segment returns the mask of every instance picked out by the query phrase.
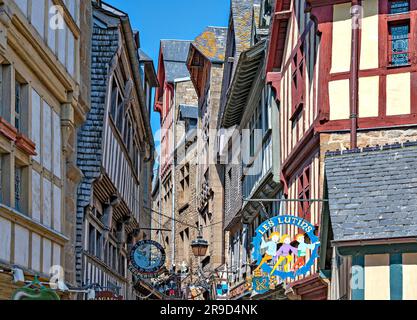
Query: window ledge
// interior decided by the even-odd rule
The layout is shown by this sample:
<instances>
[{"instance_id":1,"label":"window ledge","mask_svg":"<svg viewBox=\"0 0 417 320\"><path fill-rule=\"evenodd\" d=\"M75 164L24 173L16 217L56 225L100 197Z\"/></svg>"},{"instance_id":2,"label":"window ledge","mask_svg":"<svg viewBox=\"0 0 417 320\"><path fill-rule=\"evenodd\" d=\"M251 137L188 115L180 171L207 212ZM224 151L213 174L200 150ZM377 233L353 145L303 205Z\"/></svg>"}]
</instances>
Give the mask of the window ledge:
<instances>
[{"instance_id":1,"label":"window ledge","mask_svg":"<svg viewBox=\"0 0 417 320\"><path fill-rule=\"evenodd\" d=\"M390 69L400 68L411 67L411 64L409 63L405 64L397 65L388 65L387 68Z\"/></svg>"},{"instance_id":2,"label":"window ledge","mask_svg":"<svg viewBox=\"0 0 417 320\"><path fill-rule=\"evenodd\" d=\"M9 140L14 142L17 138L17 129L14 127L7 121L4 118L0 117L0 134L1 134L7 138Z\"/></svg>"},{"instance_id":3,"label":"window ledge","mask_svg":"<svg viewBox=\"0 0 417 320\"><path fill-rule=\"evenodd\" d=\"M27 154L31 156L35 156L38 154L34 151L36 150L36 144L23 134L21 133L13 126L7 121L4 118L0 117L0 134L7 138L9 140L15 143L18 148Z\"/></svg>"},{"instance_id":4,"label":"window ledge","mask_svg":"<svg viewBox=\"0 0 417 320\"><path fill-rule=\"evenodd\" d=\"M16 142L16 146L27 154L31 156L36 156L37 154L35 150L36 150L36 144L27 137L24 135L18 132Z\"/></svg>"},{"instance_id":5,"label":"window ledge","mask_svg":"<svg viewBox=\"0 0 417 320\"><path fill-rule=\"evenodd\" d=\"M22 226L33 232L37 233L50 240L54 242L63 246L67 243L70 239L61 233L50 228L34 220L30 217L23 214L5 205L0 204L0 217Z\"/></svg>"}]
</instances>

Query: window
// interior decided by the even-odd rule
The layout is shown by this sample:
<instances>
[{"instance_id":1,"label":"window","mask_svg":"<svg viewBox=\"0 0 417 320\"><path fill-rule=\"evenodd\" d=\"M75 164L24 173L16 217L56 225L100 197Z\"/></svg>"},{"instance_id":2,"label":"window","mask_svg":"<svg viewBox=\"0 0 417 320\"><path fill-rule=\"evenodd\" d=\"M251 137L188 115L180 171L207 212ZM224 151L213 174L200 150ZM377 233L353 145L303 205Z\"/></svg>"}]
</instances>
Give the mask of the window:
<instances>
[{"instance_id":1,"label":"window","mask_svg":"<svg viewBox=\"0 0 417 320\"><path fill-rule=\"evenodd\" d=\"M21 129L21 105L21 87L20 83L16 81L15 88L15 127L19 132Z\"/></svg>"},{"instance_id":2,"label":"window","mask_svg":"<svg viewBox=\"0 0 417 320\"><path fill-rule=\"evenodd\" d=\"M124 104L122 100L117 101L119 102L117 109L117 110L116 126L121 134L123 132L124 116Z\"/></svg>"},{"instance_id":3,"label":"window","mask_svg":"<svg viewBox=\"0 0 417 320\"><path fill-rule=\"evenodd\" d=\"M298 203L298 216L304 218L302 219L311 220L310 203L310 168L306 168L298 179L298 199L303 201Z\"/></svg>"},{"instance_id":4,"label":"window","mask_svg":"<svg viewBox=\"0 0 417 320\"><path fill-rule=\"evenodd\" d=\"M389 47L391 51L389 55L389 62L391 66L399 66L408 65L410 61L409 58L409 48L410 28L408 22L402 22L400 23L390 23L389 28Z\"/></svg>"},{"instance_id":5,"label":"window","mask_svg":"<svg viewBox=\"0 0 417 320\"><path fill-rule=\"evenodd\" d=\"M95 233L96 231L93 225L89 224L89 231L88 229L89 235L88 251L91 255L95 255Z\"/></svg>"},{"instance_id":6,"label":"window","mask_svg":"<svg viewBox=\"0 0 417 320\"><path fill-rule=\"evenodd\" d=\"M297 51L292 60L292 91L291 89L292 95L292 115L291 120L293 120L299 113L302 109L303 104L302 104L304 97L305 84L304 73L304 47L302 43Z\"/></svg>"},{"instance_id":7,"label":"window","mask_svg":"<svg viewBox=\"0 0 417 320\"><path fill-rule=\"evenodd\" d=\"M20 212L22 203L21 204L22 188L22 169L18 167L15 167L15 209Z\"/></svg>"},{"instance_id":8,"label":"window","mask_svg":"<svg viewBox=\"0 0 417 320\"><path fill-rule=\"evenodd\" d=\"M189 172L190 168L188 163L187 162L180 170L180 183L181 189L180 198L181 204L186 204L189 200L189 193L190 195L189 189L190 179Z\"/></svg>"},{"instance_id":9,"label":"window","mask_svg":"<svg viewBox=\"0 0 417 320\"><path fill-rule=\"evenodd\" d=\"M390 1L389 4L389 13L392 14L397 14L409 12L410 8L409 4L409 0L398 0L394 1Z\"/></svg>"},{"instance_id":10,"label":"window","mask_svg":"<svg viewBox=\"0 0 417 320\"><path fill-rule=\"evenodd\" d=\"M100 232L96 230L96 243L95 241L96 247L95 252L95 256L100 259L102 258L102 254L101 250L102 246L102 236Z\"/></svg>"},{"instance_id":11,"label":"window","mask_svg":"<svg viewBox=\"0 0 417 320\"><path fill-rule=\"evenodd\" d=\"M15 91L14 114L14 125L16 129L20 132L27 134L27 128L26 121L28 114L27 107L27 91L26 93L27 88L26 84L19 81L15 81ZM18 75L15 76L20 78Z\"/></svg>"},{"instance_id":12,"label":"window","mask_svg":"<svg viewBox=\"0 0 417 320\"><path fill-rule=\"evenodd\" d=\"M110 113L114 121L115 119L116 121L116 107L118 104L118 98L119 96L118 87L115 79L113 79L112 86L111 96L110 107Z\"/></svg>"}]
</instances>

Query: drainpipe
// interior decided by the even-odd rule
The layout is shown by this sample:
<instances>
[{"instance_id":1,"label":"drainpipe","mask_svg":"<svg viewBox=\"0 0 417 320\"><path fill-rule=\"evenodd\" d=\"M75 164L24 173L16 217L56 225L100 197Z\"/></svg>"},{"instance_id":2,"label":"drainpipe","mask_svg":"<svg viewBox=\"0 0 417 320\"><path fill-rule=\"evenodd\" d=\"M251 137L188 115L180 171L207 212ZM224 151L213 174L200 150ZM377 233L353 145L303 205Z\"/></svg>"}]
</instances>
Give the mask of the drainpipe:
<instances>
[{"instance_id":1,"label":"drainpipe","mask_svg":"<svg viewBox=\"0 0 417 320\"><path fill-rule=\"evenodd\" d=\"M359 0L353 0L352 3L351 13L352 21L352 38L351 61L351 75L350 79L351 99L350 104L351 112L350 116L351 124L351 130L350 145L351 149L357 148L357 139L358 117L358 101L359 97L358 88L359 58L359 41L360 19L360 13Z\"/></svg>"}]
</instances>

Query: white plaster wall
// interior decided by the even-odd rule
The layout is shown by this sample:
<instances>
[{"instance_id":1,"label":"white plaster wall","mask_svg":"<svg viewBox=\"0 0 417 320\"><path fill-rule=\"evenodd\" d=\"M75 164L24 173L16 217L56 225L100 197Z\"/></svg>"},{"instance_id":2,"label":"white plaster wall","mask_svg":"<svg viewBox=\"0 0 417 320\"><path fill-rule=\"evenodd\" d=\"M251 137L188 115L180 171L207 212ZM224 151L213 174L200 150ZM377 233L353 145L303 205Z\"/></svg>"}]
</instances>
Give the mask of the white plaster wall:
<instances>
[{"instance_id":1,"label":"white plaster wall","mask_svg":"<svg viewBox=\"0 0 417 320\"><path fill-rule=\"evenodd\" d=\"M45 102L43 102L43 124L42 147L42 164L47 170L51 171L52 167L52 134L51 136L52 128L52 122L51 115L52 117L51 107Z\"/></svg>"},{"instance_id":2,"label":"white plaster wall","mask_svg":"<svg viewBox=\"0 0 417 320\"><path fill-rule=\"evenodd\" d=\"M59 61L64 65L66 65L66 44L67 30L67 26L65 25L64 29L60 30L62 29L57 30L58 36L58 47L57 52Z\"/></svg>"},{"instance_id":3,"label":"white plaster wall","mask_svg":"<svg viewBox=\"0 0 417 320\"><path fill-rule=\"evenodd\" d=\"M44 238L43 241L43 259L42 272L46 273L47 275L49 272L51 267L52 257L52 244L50 240Z\"/></svg>"},{"instance_id":4,"label":"white plaster wall","mask_svg":"<svg viewBox=\"0 0 417 320\"><path fill-rule=\"evenodd\" d=\"M381 254L377 255L365 255L365 300L390 300L390 258L389 254Z\"/></svg>"},{"instance_id":5,"label":"white plaster wall","mask_svg":"<svg viewBox=\"0 0 417 320\"><path fill-rule=\"evenodd\" d=\"M36 150L37 154L33 159L39 163L41 162L41 129L40 131L41 125L41 101L40 97L36 91L32 89L32 117L31 115L32 123L32 132L31 136L32 140L36 145Z\"/></svg>"},{"instance_id":6,"label":"white plaster wall","mask_svg":"<svg viewBox=\"0 0 417 320\"><path fill-rule=\"evenodd\" d=\"M333 5L333 16L334 18L333 23L332 46L332 62L331 73L344 72L350 70L351 58L351 52L352 24L350 14L351 3L347 3L343 4Z\"/></svg>"},{"instance_id":7,"label":"white plaster wall","mask_svg":"<svg viewBox=\"0 0 417 320\"><path fill-rule=\"evenodd\" d=\"M52 223L52 217L51 213L52 209L52 188L51 183L48 179L43 179L43 219L42 223L47 227L51 227Z\"/></svg>"},{"instance_id":8,"label":"white plaster wall","mask_svg":"<svg viewBox=\"0 0 417 320\"><path fill-rule=\"evenodd\" d=\"M330 113L330 120L334 120L349 119L350 114L349 80L338 80L329 82L329 91Z\"/></svg>"},{"instance_id":9,"label":"white plaster wall","mask_svg":"<svg viewBox=\"0 0 417 320\"><path fill-rule=\"evenodd\" d=\"M410 73L400 73L398 74L393 74L387 75L387 102L386 111L387 115L395 115L410 114L411 110L411 96L410 89L411 81L410 77L411 77Z\"/></svg>"},{"instance_id":10,"label":"white plaster wall","mask_svg":"<svg viewBox=\"0 0 417 320\"><path fill-rule=\"evenodd\" d=\"M61 206L62 202L61 193L61 189L55 185L54 184L53 191L53 211L54 229L59 232L61 232L62 226L61 228L62 220L62 208Z\"/></svg>"},{"instance_id":11,"label":"white plaster wall","mask_svg":"<svg viewBox=\"0 0 417 320\"><path fill-rule=\"evenodd\" d=\"M361 69L367 69L378 68L379 60L379 56L378 31L379 27L378 16L378 0L368 0L363 2L362 1L363 15L364 15L361 22L361 28L362 32L361 37L360 68Z\"/></svg>"},{"instance_id":12,"label":"white plaster wall","mask_svg":"<svg viewBox=\"0 0 417 320\"><path fill-rule=\"evenodd\" d=\"M53 265L56 266L61 266L61 246L57 245L58 244L53 244Z\"/></svg>"},{"instance_id":13,"label":"white plaster wall","mask_svg":"<svg viewBox=\"0 0 417 320\"><path fill-rule=\"evenodd\" d=\"M0 260L2 260L8 262L10 261L11 245L11 222L7 220L0 217Z\"/></svg>"},{"instance_id":14,"label":"white plaster wall","mask_svg":"<svg viewBox=\"0 0 417 320\"><path fill-rule=\"evenodd\" d=\"M43 39L45 32L45 1L43 0L34 0L36 1L32 1L31 20L32 24L39 33Z\"/></svg>"},{"instance_id":15,"label":"white plaster wall","mask_svg":"<svg viewBox=\"0 0 417 320\"><path fill-rule=\"evenodd\" d=\"M412 253L408 254L403 254L403 300L417 300L417 285L416 287L417 281L417 253Z\"/></svg>"},{"instance_id":16,"label":"white plaster wall","mask_svg":"<svg viewBox=\"0 0 417 320\"><path fill-rule=\"evenodd\" d=\"M38 234L34 233L32 233L32 269L35 271L41 271L41 238Z\"/></svg>"},{"instance_id":17,"label":"white plaster wall","mask_svg":"<svg viewBox=\"0 0 417 320\"><path fill-rule=\"evenodd\" d=\"M73 34L71 33L73 32L68 32L68 43L67 62L67 70L73 77L75 74L75 39Z\"/></svg>"},{"instance_id":18,"label":"white plaster wall","mask_svg":"<svg viewBox=\"0 0 417 320\"><path fill-rule=\"evenodd\" d=\"M53 172L56 177L61 178L61 164L62 154L61 149L62 151L61 144L61 133L60 118L58 114L54 112L52 112L53 122Z\"/></svg>"},{"instance_id":19,"label":"white plaster wall","mask_svg":"<svg viewBox=\"0 0 417 320\"><path fill-rule=\"evenodd\" d=\"M41 222L41 179L40 174L33 170L32 171L32 219L36 221Z\"/></svg>"},{"instance_id":20,"label":"white plaster wall","mask_svg":"<svg viewBox=\"0 0 417 320\"><path fill-rule=\"evenodd\" d=\"M49 28L48 29L48 45L52 51L56 54L56 30ZM52 0L48 0L48 8L51 8L52 4L53 6ZM50 15L49 16L50 18Z\"/></svg>"},{"instance_id":21,"label":"white plaster wall","mask_svg":"<svg viewBox=\"0 0 417 320\"><path fill-rule=\"evenodd\" d=\"M379 76L374 76L372 77L363 77L359 78L359 115L361 118L366 117L377 117L379 112Z\"/></svg>"},{"instance_id":22,"label":"white plaster wall","mask_svg":"<svg viewBox=\"0 0 417 320\"><path fill-rule=\"evenodd\" d=\"M15 225L15 235L14 239L15 243L15 257L14 262L18 265L24 267L29 267L29 231L26 229L18 225Z\"/></svg>"}]
</instances>

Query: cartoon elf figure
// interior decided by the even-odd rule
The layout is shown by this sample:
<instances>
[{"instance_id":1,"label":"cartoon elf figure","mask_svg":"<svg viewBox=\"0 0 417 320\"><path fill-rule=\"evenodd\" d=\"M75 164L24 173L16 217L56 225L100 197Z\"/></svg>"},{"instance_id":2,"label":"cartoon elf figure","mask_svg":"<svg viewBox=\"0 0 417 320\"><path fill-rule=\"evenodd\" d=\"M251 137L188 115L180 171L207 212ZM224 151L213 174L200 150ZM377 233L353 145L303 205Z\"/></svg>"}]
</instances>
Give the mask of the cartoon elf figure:
<instances>
[{"instance_id":1,"label":"cartoon elf figure","mask_svg":"<svg viewBox=\"0 0 417 320\"><path fill-rule=\"evenodd\" d=\"M295 238L295 240L299 243L298 248L298 256L295 262L295 264L292 271L296 271L304 266L305 264L307 250L314 250L315 246L320 243L318 242L313 244L309 244L305 243L305 238L304 234L298 234Z\"/></svg>"},{"instance_id":2,"label":"cartoon elf figure","mask_svg":"<svg viewBox=\"0 0 417 320\"><path fill-rule=\"evenodd\" d=\"M269 238L270 241L266 242L265 241L262 236L262 242L260 248L262 249L266 249L266 250L265 254L259 265L254 271L254 272L258 272L263 264L268 262L272 260L277 250L277 245L279 242L280 237L280 233L278 232L272 232Z\"/></svg>"},{"instance_id":3,"label":"cartoon elf figure","mask_svg":"<svg viewBox=\"0 0 417 320\"><path fill-rule=\"evenodd\" d=\"M281 265L284 260L286 260L286 264L284 266L284 270L285 272L289 272L289 266L290 264L293 260L291 253L297 256L298 252L296 247L291 246L291 239L289 235L284 235L281 239L282 246L280 248L276 253L274 260L278 260L275 265L270 274L272 275L278 267L279 266Z\"/></svg>"}]
</instances>

